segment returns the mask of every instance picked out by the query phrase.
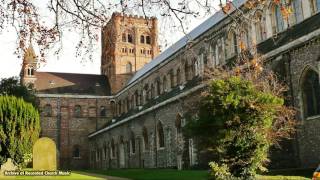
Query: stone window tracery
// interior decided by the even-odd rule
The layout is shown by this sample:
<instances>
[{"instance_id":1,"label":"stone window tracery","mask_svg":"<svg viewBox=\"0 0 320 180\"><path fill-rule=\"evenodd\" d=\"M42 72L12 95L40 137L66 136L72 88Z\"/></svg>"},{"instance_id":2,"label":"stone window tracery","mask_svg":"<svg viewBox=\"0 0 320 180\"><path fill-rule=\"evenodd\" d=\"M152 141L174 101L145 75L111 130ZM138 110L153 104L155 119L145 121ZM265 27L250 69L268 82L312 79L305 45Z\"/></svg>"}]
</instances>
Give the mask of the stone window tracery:
<instances>
[{"instance_id":1,"label":"stone window tracery","mask_svg":"<svg viewBox=\"0 0 320 180\"><path fill-rule=\"evenodd\" d=\"M283 17L281 13L281 9L280 5L275 4L271 7L271 10L272 14L271 14L273 34L279 33L280 32L284 30L284 21Z\"/></svg>"},{"instance_id":2,"label":"stone window tracery","mask_svg":"<svg viewBox=\"0 0 320 180\"><path fill-rule=\"evenodd\" d=\"M298 23L302 21L303 19L302 4L301 0L293 0L291 1L292 5L293 13L295 22L293 23Z\"/></svg>"},{"instance_id":3,"label":"stone window tracery","mask_svg":"<svg viewBox=\"0 0 320 180\"><path fill-rule=\"evenodd\" d=\"M265 20L263 16L262 11L257 11L255 14L255 25L256 35L256 39L257 43L258 43L266 39L266 33L265 24Z\"/></svg>"}]
</instances>

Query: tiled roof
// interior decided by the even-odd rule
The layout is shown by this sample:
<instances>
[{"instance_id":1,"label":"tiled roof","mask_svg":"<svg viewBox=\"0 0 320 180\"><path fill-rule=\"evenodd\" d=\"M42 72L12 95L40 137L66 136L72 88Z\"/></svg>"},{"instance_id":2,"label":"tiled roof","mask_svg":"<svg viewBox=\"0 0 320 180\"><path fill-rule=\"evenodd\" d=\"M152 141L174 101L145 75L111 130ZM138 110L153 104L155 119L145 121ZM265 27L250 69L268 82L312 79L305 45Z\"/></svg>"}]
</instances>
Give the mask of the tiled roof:
<instances>
[{"instance_id":1,"label":"tiled roof","mask_svg":"<svg viewBox=\"0 0 320 180\"><path fill-rule=\"evenodd\" d=\"M221 10L220 10L194 29L189 33L183 37L178 41L159 55L154 59L152 60L137 72L130 80L127 85L131 84L132 83L154 68L159 64L167 60L171 56L185 46L188 42L193 40L195 39L204 33L224 19L224 18L228 16ZM233 10L242 6L247 0L235 0L232 2L235 7Z\"/></svg>"},{"instance_id":2,"label":"tiled roof","mask_svg":"<svg viewBox=\"0 0 320 180\"><path fill-rule=\"evenodd\" d=\"M36 78L35 87L38 93L55 94L68 94L91 95L97 95L106 96L111 94L110 87L106 76L103 75L85 74L63 73L51 72L36 72L35 74Z\"/></svg>"}]
</instances>

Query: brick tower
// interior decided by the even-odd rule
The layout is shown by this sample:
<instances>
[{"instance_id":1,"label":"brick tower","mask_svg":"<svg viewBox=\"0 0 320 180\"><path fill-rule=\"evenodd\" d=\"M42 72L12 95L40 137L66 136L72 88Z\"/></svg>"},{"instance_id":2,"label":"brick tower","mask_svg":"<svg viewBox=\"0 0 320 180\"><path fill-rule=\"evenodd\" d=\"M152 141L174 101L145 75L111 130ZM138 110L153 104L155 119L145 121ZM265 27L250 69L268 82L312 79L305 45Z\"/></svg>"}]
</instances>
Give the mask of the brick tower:
<instances>
[{"instance_id":1,"label":"brick tower","mask_svg":"<svg viewBox=\"0 0 320 180\"><path fill-rule=\"evenodd\" d=\"M35 73L37 68L38 62L33 48L31 44L25 51L25 53L23 59L23 63L22 68L20 73L21 83L27 86L33 86L36 79Z\"/></svg>"},{"instance_id":2,"label":"brick tower","mask_svg":"<svg viewBox=\"0 0 320 180\"><path fill-rule=\"evenodd\" d=\"M113 94L121 90L136 71L152 60L159 53L157 25L157 18L146 18L135 16L129 16L118 13L114 13L109 21L102 31L102 44L101 67L101 74L106 75L108 78L111 88Z\"/></svg>"}]
</instances>

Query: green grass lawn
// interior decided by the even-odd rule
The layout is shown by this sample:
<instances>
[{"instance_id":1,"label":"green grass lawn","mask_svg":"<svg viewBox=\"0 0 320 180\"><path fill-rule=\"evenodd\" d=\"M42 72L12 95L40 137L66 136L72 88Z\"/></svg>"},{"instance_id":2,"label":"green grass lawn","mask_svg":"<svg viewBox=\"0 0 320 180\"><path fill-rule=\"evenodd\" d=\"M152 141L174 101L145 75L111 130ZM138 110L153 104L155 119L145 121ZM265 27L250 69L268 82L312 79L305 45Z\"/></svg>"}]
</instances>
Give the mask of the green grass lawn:
<instances>
[{"instance_id":1,"label":"green grass lawn","mask_svg":"<svg viewBox=\"0 0 320 180\"><path fill-rule=\"evenodd\" d=\"M110 176L114 176L123 177L135 180L201 180L208 179L208 171L202 170L184 170L180 171L172 169L124 169L122 170L83 170L86 172L106 175ZM293 170L271 171L262 175L258 175L257 179L260 180L306 180L311 178L314 169L308 169L298 170Z\"/></svg>"},{"instance_id":2,"label":"green grass lawn","mask_svg":"<svg viewBox=\"0 0 320 180\"><path fill-rule=\"evenodd\" d=\"M102 178L99 178L91 176L84 175L72 172L70 176L6 176L0 175L0 180L35 180L70 180L102 180Z\"/></svg>"},{"instance_id":3,"label":"green grass lawn","mask_svg":"<svg viewBox=\"0 0 320 180\"><path fill-rule=\"evenodd\" d=\"M203 180L208 179L208 175L207 172L209 171L197 170L186 170L180 171L172 169L125 169L123 170L87 170L83 172L85 172L101 174L111 176L123 177L135 180Z\"/></svg>"}]
</instances>

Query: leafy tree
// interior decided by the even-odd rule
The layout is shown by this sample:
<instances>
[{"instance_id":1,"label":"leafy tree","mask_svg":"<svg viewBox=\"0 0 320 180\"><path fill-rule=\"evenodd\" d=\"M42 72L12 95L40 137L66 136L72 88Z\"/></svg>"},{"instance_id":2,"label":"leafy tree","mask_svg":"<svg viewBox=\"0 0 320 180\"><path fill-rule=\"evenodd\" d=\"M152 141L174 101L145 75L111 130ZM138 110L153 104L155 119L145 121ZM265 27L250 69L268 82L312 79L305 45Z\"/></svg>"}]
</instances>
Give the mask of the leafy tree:
<instances>
[{"instance_id":1,"label":"leafy tree","mask_svg":"<svg viewBox=\"0 0 320 180\"><path fill-rule=\"evenodd\" d=\"M284 90L272 74L262 72L261 66L255 60L240 67L244 69L237 68L226 73L219 71L213 79L209 80L207 88L203 94L199 106L198 115L187 124L187 132L198 139L199 149L206 150L214 157L213 161L209 164L212 170L211 174L214 179L231 179L235 178L246 179L254 177L258 170L265 171L265 166L268 161L268 154L270 146L275 145L282 137L288 137L294 129L293 117L294 113L292 109L284 105L284 98L280 96L280 92ZM251 68L244 68L247 64Z\"/></svg>"},{"instance_id":2,"label":"leafy tree","mask_svg":"<svg viewBox=\"0 0 320 180\"><path fill-rule=\"evenodd\" d=\"M196 18L202 18L216 12L216 6L218 3L225 13L229 15L231 14L234 4L232 1L226 0L185 0L179 1L161 0L157 1L141 0L128 0L112 1L90 0L65 1L59 0L46 0L47 7L38 7L39 1L31 0L2 0L0 6L0 30L13 27L17 33L17 49L15 53L22 55L30 42L30 38L38 45L40 52L40 59L43 60L48 50L59 45L55 52L59 53L62 47L62 40L65 32L74 30L81 37L75 46L81 55L86 55L89 51L93 51L93 46L99 44L98 39L101 30L110 19L113 12L118 12L130 14L137 14L145 16L155 16L165 22L164 29L169 27L173 30L181 31L184 33L188 32L187 26ZM248 0L245 6L248 10L257 6L268 6L271 0ZM283 7L282 2L276 2ZM247 18L234 18L244 20ZM238 8L237 11L243 11ZM47 17L53 17L48 19Z\"/></svg>"},{"instance_id":3,"label":"leafy tree","mask_svg":"<svg viewBox=\"0 0 320 180\"><path fill-rule=\"evenodd\" d=\"M3 78L0 82L0 95L3 95L14 96L22 98L27 102L31 103L34 105L36 105L36 100L35 91L31 88L33 87L27 87L21 84L20 83L19 79L16 77L12 77L8 78Z\"/></svg>"},{"instance_id":4,"label":"leafy tree","mask_svg":"<svg viewBox=\"0 0 320 180\"><path fill-rule=\"evenodd\" d=\"M15 163L19 164L23 163L24 155L32 153L32 148L34 143L39 136L40 130L40 119L38 111L33 105L24 101L23 99L12 96L0 96L0 164L6 161L7 158L12 158Z\"/></svg>"}]
</instances>

